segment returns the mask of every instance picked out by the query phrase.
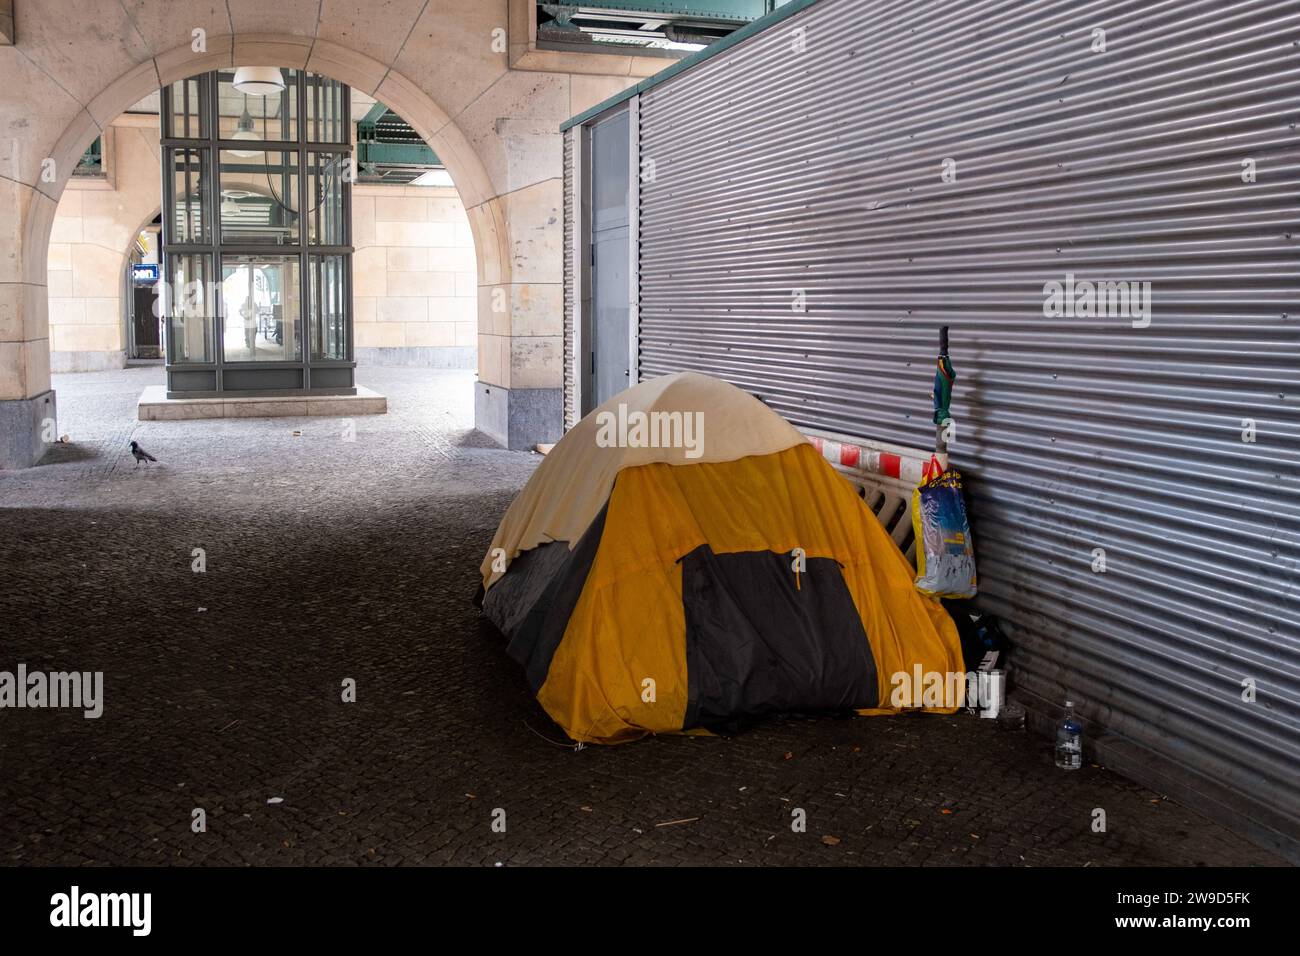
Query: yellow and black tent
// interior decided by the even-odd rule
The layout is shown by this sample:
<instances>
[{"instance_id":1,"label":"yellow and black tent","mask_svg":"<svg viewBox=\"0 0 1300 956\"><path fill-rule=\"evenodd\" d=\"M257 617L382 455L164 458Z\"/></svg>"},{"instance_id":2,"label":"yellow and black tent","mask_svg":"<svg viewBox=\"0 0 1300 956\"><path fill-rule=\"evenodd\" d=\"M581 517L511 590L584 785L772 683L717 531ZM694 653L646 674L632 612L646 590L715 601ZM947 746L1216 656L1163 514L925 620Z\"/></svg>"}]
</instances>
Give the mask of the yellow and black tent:
<instances>
[{"instance_id":1,"label":"yellow and black tent","mask_svg":"<svg viewBox=\"0 0 1300 956\"><path fill-rule=\"evenodd\" d=\"M843 711L889 713L894 674L963 672L956 628L939 603L915 592L911 565L855 491L792 426L761 402L726 382L686 371L646 381L616 396L584 418L553 448L507 511L482 564L484 614L508 637L507 652L523 666L543 708L574 740L612 744L655 733L729 729L755 717L782 712Z\"/></svg>"}]
</instances>

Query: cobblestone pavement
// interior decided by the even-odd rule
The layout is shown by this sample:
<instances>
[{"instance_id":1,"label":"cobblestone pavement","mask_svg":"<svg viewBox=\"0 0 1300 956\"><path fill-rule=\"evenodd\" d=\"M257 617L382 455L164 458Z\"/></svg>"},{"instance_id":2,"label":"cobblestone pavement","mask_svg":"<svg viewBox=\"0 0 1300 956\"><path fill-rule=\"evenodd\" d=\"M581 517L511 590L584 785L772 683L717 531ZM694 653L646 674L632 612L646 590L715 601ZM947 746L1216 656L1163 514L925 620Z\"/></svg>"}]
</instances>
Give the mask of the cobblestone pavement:
<instances>
[{"instance_id":1,"label":"cobblestone pavement","mask_svg":"<svg viewBox=\"0 0 1300 956\"><path fill-rule=\"evenodd\" d=\"M779 719L732 739L663 737L611 748L568 749L471 605L478 563L502 512L539 459L494 448L473 430L470 376L416 369L364 369L358 379L390 396L390 415L355 418L356 442L344 442L338 419L292 419L138 423L133 404L144 385L163 381L160 368L56 377L61 429L72 437L35 470L0 475L0 669L104 671L105 710L97 721L68 710L0 710L0 860L13 864L1010 864L1015 865L1244 864L1280 862L1223 829L1101 768L1058 772L1045 741L967 717ZM125 445L134 437L162 463L136 468ZM1095 807L1107 810L1108 833L1089 829ZM357 702L341 703L341 681L357 680ZM792 809L807 811L807 833L791 832ZM206 810L207 833L191 832L192 809ZM207 573L190 570L195 547L206 549ZM506 834L491 831L493 808L506 810Z\"/></svg>"}]
</instances>

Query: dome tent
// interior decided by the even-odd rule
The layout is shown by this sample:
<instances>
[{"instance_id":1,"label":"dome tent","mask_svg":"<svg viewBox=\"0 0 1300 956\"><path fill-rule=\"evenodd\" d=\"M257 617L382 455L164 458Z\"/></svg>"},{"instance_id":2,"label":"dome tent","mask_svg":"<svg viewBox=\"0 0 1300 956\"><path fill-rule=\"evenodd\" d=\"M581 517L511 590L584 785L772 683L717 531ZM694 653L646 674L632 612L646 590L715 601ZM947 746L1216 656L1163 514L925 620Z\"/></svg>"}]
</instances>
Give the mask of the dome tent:
<instances>
[{"instance_id":1,"label":"dome tent","mask_svg":"<svg viewBox=\"0 0 1300 956\"><path fill-rule=\"evenodd\" d=\"M507 653L521 664L543 708L575 741L615 743L654 733L730 729L747 720L778 712L830 710L888 714L893 674L964 671L955 627L939 603L915 592L911 565L854 490L788 422L741 389L704 375L687 371L639 383L592 411L557 443L510 506L481 565L483 613L507 636Z\"/></svg>"}]
</instances>

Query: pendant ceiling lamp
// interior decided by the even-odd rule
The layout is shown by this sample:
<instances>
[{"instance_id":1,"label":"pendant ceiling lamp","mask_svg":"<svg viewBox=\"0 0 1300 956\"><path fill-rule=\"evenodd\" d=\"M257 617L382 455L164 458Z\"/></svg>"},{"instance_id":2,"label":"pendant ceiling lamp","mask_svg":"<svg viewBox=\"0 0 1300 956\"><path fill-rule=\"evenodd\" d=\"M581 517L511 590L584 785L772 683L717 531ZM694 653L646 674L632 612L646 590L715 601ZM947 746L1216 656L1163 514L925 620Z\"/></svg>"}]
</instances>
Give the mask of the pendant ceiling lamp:
<instances>
[{"instance_id":1,"label":"pendant ceiling lamp","mask_svg":"<svg viewBox=\"0 0 1300 956\"><path fill-rule=\"evenodd\" d=\"M286 83L279 68L271 67L241 67L236 70L232 85L236 90L247 95L264 96L278 95L286 90Z\"/></svg>"},{"instance_id":2,"label":"pendant ceiling lamp","mask_svg":"<svg viewBox=\"0 0 1300 956\"><path fill-rule=\"evenodd\" d=\"M250 141L259 141L263 138L256 133L253 118L248 110L246 96L244 109L231 138L235 140ZM234 155L245 158L253 157L261 154L261 149L246 150L242 149L230 150Z\"/></svg>"}]
</instances>

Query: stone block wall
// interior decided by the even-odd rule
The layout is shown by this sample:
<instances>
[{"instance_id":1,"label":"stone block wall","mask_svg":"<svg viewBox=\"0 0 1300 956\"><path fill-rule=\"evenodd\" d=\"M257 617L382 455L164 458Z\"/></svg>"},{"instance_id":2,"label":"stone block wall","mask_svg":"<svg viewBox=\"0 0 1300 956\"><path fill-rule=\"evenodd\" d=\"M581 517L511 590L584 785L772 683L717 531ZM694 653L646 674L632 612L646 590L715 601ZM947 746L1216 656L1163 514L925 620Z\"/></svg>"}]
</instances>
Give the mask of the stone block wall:
<instances>
[{"instance_id":1,"label":"stone block wall","mask_svg":"<svg viewBox=\"0 0 1300 956\"><path fill-rule=\"evenodd\" d=\"M454 187L395 186L360 184L353 187L355 347L358 364L403 365L472 369L477 368L477 277L474 244L463 203Z\"/></svg>"}]
</instances>

